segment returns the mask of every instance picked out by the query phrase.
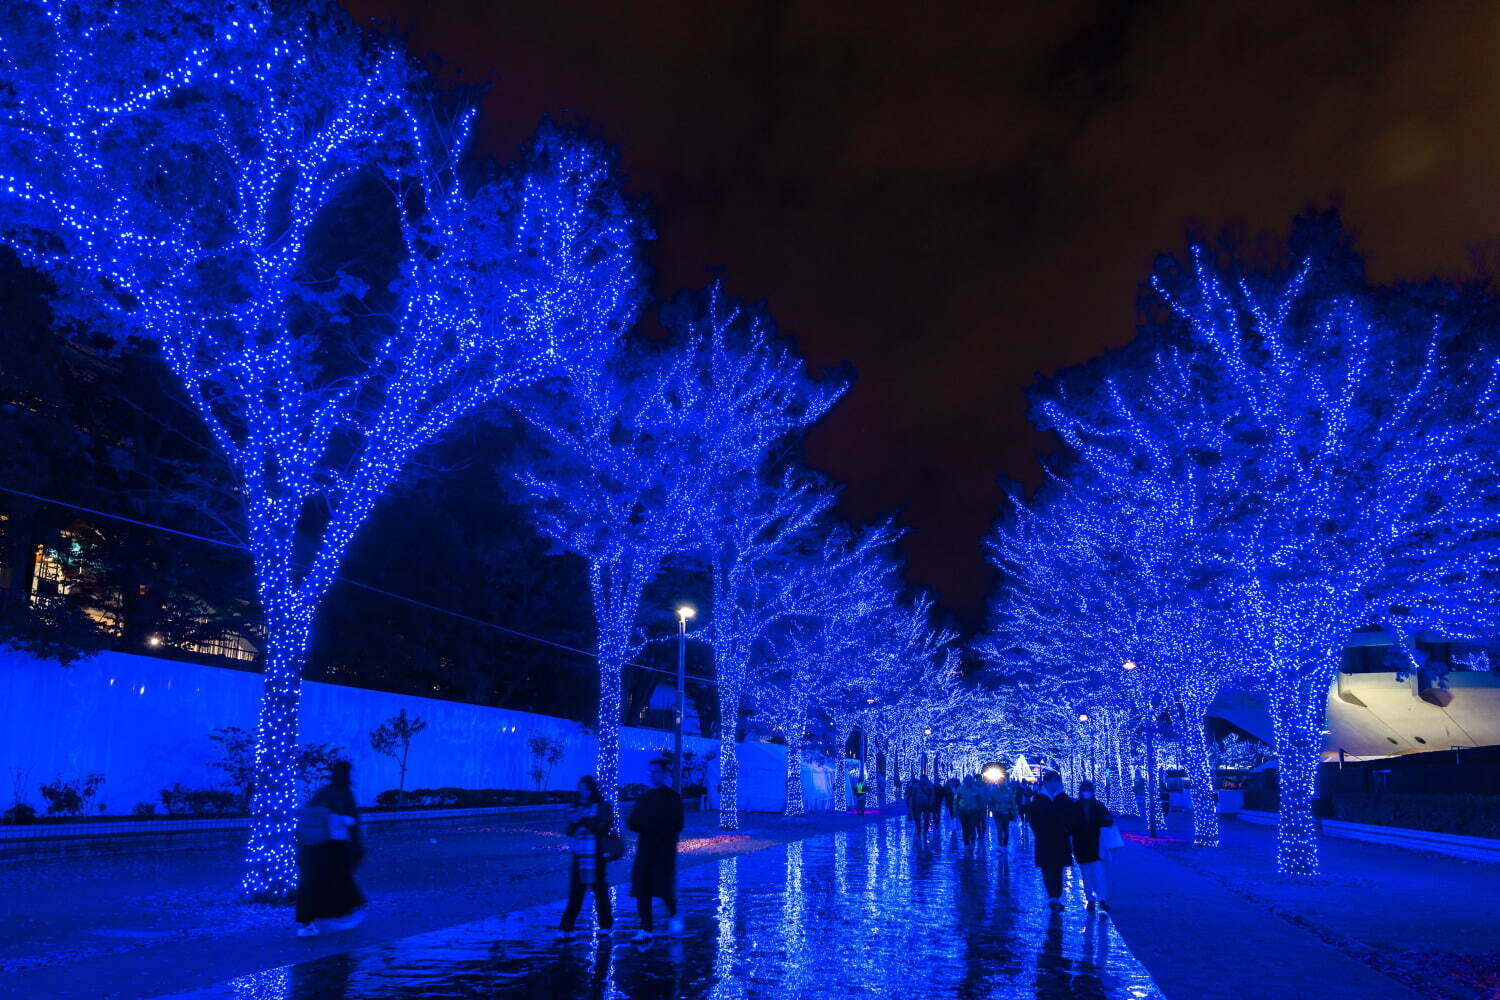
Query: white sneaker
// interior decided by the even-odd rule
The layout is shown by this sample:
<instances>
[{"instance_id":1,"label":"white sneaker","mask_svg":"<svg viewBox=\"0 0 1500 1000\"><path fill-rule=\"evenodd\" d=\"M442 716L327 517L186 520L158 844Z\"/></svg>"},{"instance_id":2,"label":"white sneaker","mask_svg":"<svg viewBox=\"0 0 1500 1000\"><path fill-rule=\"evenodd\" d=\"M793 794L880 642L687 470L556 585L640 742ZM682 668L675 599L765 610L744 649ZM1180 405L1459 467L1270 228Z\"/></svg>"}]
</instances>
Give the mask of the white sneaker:
<instances>
[{"instance_id":1,"label":"white sneaker","mask_svg":"<svg viewBox=\"0 0 1500 1000\"><path fill-rule=\"evenodd\" d=\"M319 929L313 922L299 926L296 932L298 937L310 937L319 935Z\"/></svg>"},{"instance_id":2,"label":"white sneaker","mask_svg":"<svg viewBox=\"0 0 1500 1000\"><path fill-rule=\"evenodd\" d=\"M685 926L683 919L679 916L672 916L668 922L668 927L669 933L676 935L680 935L684 933Z\"/></svg>"},{"instance_id":3,"label":"white sneaker","mask_svg":"<svg viewBox=\"0 0 1500 1000\"><path fill-rule=\"evenodd\" d=\"M633 943L641 944L650 943L654 938L653 932L642 930L638 930L632 938Z\"/></svg>"},{"instance_id":4,"label":"white sneaker","mask_svg":"<svg viewBox=\"0 0 1500 1000\"><path fill-rule=\"evenodd\" d=\"M359 925L365 917L366 911L362 908L351 913L344 917L328 921L333 929L339 931L349 930Z\"/></svg>"}]
</instances>

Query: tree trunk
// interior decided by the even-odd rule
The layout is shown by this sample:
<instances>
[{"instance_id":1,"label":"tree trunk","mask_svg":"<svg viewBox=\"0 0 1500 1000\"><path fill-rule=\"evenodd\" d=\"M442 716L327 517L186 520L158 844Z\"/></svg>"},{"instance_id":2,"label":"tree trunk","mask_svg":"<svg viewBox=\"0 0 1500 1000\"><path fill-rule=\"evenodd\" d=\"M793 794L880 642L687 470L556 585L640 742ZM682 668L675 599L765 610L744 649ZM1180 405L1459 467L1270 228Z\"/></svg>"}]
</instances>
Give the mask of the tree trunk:
<instances>
[{"instance_id":1,"label":"tree trunk","mask_svg":"<svg viewBox=\"0 0 1500 1000\"><path fill-rule=\"evenodd\" d=\"M727 691L721 681L720 687L721 719L719 760L720 764L720 793L719 824L721 831L739 830L738 799L738 781L737 734L739 715L739 691Z\"/></svg>"},{"instance_id":2,"label":"tree trunk","mask_svg":"<svg viewBox=\"0 0 1500 1000\"><path fill-rule=\"evenodd\" d=\"M1316 823L1313 813L1323 741L1321 731L1325 713L1328 685L1323 671L1286 667L1277 670L1270 698L1273 727L1277 745L1279 794L1277 867L1282 874L1317 875L1320 866Z\"/></svg>"},{"instance_id":3,"label":"tree trunk","mask_svg":"<svg viewBox=\"0 0 1500 1000\"><path fill-rule=\"evenodd\" d=\"M1204 723L1205 710L1214 695L1186 694L1176 702L1176 722L1179 733L1184 766L1191 784L1190 794L1193 806L1193 821L1194 845L1202 847L1218 847L1220 842L1220 826L1218 818L1216 797L1213 786L1213 768Z\"/></svg>"},{"instance_id":4,"label":"tree trunk","mask_svg":"<svg viewBox=\"0 0 1500 1000\"><path fill-rule=\"evenodd\" d=\"M787 734L784 816L799 817L805 814L802 767L803 759L803 744L799 729L798 735Z\"/></svg>"},{"instance_id":5,"label":"tree trunk","mask_svg":"<svg viewBox=\"0 0 1500 1000\"><path fill-rule=\"evenodd\" d=\"M844 814L848 809L848 745L853 733L853 726L841 722L835 724L835 772L833 780L833 808L836 814Z\"/></svg>"},{"instance_id":6,"label":"tree trunk","mask_svg":"<svg viewBox=\"0 0 1500 1000\"><path fill-rule=\"evenodd\" d=\"M268 612L263 687L255 747L255 782L252 800L252 823L241 887L245 896L256 901L279 901L291 897L297 886L295 818L301 804L297 782L300 686L309 646L312 613L290 610L282 613Z\"/></svg>"},{"instance_id":7,"label":"tree trunk","mask_svg":"<svg viewBox=\"0 0 1500 1000\"><path fill-rule=\"evenodd\" d=\"M630 654L630 635L639 608L641 587L637 582L638 575L628 566L595 559L590 564L590 584L598 634L596 649L600 681L597 722L596 778L602 798L618 813L620 776L619 763L619 730L622 718L623 671Z\"/></svg>"},{"instance_id":8,"label":"tree trunk","mask_svg":"<svg viewBox=\"0 0 1500 1000\"><path fill-rule=\"evenodd\" d=\"M1123 729L1118 719L1112 732L1111 747L1114 770L1114 809L1121 814L1135 816L1137 808L1133 793L1133 774L1127 770L1125 764L1126 758L1123 746Z\"/></svg>"}]
</instances>

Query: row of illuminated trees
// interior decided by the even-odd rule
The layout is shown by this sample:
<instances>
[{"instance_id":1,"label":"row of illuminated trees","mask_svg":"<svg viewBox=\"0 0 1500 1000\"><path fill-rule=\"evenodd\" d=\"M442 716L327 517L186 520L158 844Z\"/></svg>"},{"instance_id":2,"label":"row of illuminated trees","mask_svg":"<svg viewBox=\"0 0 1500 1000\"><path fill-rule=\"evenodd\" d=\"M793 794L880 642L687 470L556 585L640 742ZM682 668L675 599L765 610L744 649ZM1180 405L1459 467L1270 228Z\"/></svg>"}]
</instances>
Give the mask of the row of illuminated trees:
<instances>
[{"instance_id":1,"label":"row of illuminated trees","mask_svg":"<svg viewBox=\"0 0 1500 1000\"><path fill-rule=\"evenodd\" d=\"M788 811L800 811L802 741L816 716L844 738L862 724L884 753L905 760L957 738L963 690L948 635L934 630L928 603L899 601L892 526L850 529L833 518L834 488L795 460L797 438L842 395L838 379L815 378L760 311L730 300L716 283L663 308L664 340L634 332L647 297L641 251L648 228L603 146L545 124L511 167L495 170L466 153L474 112L434 90L396 43L356 31L332 3L26 3L10 5L0 23L0 231L23 260L55 281L57 312L67 323L158 351L229 468L264 623L263 691L256 733L254 815L243 888L252 897L282 896L294 883L295 764L301 679L316 618L356 535L420 451L476 412L503 413L524 429L528 452L509 484L544 536L585 560L596 623L600 678L598 780L612 797L617 787L622 672L644 643L638 624L644 590L670 560L688 560L711 581L711 610L698 636L712 648L721 715L721 824L737 827L737 721L750 691L788 741Z\"/></svg>"},{"instance_id":2,"label":"row of illuminated trees","mask_svg":"<svg viewBox=\"0 0 1500 1000\"><path fill-rule=\"evenodd\" d=\"M1016 491L989 547L1003 580L993 614L990 655L1018 677L1048 676L1034 701L1058 719L1059 743L1128 764L1162 717L1170 715L1192 783L1195 842L1218 843L1211 757L1203 723L1211 701L1228 686L1262 691L1273 722L1280 795L1278 866L1284 873L1315 873L1319 862L1313 813L1328 694L1351 634L1378 626L1413 660L1419 631L1472 640L1494 636L1500 497L1494 415L1500 347L1493 304L1476 289L1446 284L1372 285L1334 216L1299 218L1281 250L1258 258L1229 246L1194 245L1185 257L1160 260L1143 298L1141 333L1131 345L1045 381L1033 396L1034 422L1062 440L1043 485L1028 497Z\"/></svg>"}]
</instances>

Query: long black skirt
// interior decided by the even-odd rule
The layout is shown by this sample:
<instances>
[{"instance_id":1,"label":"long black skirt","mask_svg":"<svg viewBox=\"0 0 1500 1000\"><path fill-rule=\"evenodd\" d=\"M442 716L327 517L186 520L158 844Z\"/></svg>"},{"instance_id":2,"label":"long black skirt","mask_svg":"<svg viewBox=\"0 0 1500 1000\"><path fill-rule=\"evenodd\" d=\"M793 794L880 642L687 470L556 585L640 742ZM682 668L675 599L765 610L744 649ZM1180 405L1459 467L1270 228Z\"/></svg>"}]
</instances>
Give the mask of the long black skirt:
<instances>
[{"instance_id":1,"label":"long black skirt","mask_svg":"<svg viewBox=\"0 0 1500 1000\"><path fill-rule=\"evenodd\" d=\"M314 920L345 917L364 905L367 900L354 880L355 856L349 841L330 840L322 844L298 847L299 886L297 894L296 919L299 923L309 923Z\"/></svg>"}]
</instances>

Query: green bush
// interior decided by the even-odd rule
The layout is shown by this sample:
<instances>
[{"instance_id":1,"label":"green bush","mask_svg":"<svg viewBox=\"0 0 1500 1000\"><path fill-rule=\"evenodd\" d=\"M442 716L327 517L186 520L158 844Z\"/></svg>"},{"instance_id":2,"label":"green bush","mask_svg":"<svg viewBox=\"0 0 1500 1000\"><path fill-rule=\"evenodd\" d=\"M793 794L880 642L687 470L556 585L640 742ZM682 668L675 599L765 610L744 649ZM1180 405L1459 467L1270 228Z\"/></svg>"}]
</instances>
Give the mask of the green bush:
<instances>
[{"instance_id":1,"label":"green bush","mask_svg":"<svg viewBox=\"0 0 1500 1000\"><path fill-rule=\"evenodd\" d=\"M1413 794L1397 793L1341 794L1328 797L1326 815L1332 819L1357 823L1480 837L1500 838L1500 797L1463 794Z\"/></svg>"}]
</instances>

